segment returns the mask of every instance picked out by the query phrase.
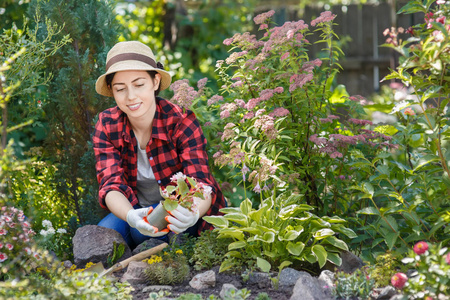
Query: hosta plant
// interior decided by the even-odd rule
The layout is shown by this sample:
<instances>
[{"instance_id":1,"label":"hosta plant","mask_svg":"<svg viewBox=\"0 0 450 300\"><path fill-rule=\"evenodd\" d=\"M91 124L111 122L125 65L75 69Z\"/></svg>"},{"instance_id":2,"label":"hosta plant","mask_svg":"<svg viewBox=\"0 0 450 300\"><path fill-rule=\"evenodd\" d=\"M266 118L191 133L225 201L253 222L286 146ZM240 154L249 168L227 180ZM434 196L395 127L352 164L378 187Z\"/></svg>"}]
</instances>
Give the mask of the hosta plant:
<instances>
[{"instance_id":1,"label":"hosta plant","mask_svg":"<svg viewBox=\"0 0 450 300\"><path fill-rule=\"evenodd\" d=\"M313 208L306 204L301 204L302 195L283 193L276 197L265 198L256 210L249 199L244 200L239 207L222 208L223 216L208 216L203 218L208 222L214 225L219 234L218 238L231 238L235 241L229 244L226 256L221 265L220 271L224 271L233 266L232 262L235 257L240 258L243 250L251 258L262 271L268 272L272 269L279 270L295 262L301 262L307 264L317 264L322 268L327 261L337 265L341 264L339 252L343 250L348 250L347 244L338 237L345 236L351 238L355 237L354 231L345 227L345 220L338 217L319 217L311 212Z\"/></svg>"}]
</instances>

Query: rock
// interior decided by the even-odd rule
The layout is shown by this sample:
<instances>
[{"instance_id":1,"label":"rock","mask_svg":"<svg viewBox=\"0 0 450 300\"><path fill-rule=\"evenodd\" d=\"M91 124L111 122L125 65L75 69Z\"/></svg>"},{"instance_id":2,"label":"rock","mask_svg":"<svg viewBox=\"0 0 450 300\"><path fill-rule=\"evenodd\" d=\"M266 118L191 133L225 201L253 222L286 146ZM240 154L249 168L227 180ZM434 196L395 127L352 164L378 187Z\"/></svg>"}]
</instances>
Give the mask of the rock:
<instances>
[{"instance_id":1,"label":"rock","mask_svg":"<svg viewBox=\"0 0 450 300\"><path fill-rule=\"evenodd\" d=\"M278 284L279 288L284 291L291 290L295 285L299 277L304 273L310 275L307 273L302 271L298 271L294 269L290 268L284 268L279 275L279 279Z\"/></svg>"},{"instance_id":2,"label":"rock","mask_svg":"<svg viewBox=\"0 0 450 300\"><path fill-rule=\"evenodd\" d=\"M144 271L148 266L148 263L140 261L131 261L128 266L127 270L123 275L120 280L120 282L128 282L131 284L136 284L145 283L147 280Z\"/></svg>"},{"instance_id":3,"label":"rock","mask_svg":"<svg viewBox=\"0 0 450 300\"><path fill-rule=\"evenodd\" d=\"M157 246L163 243L164 243L164 241L156 238L151 238L147 240L146 240L140 244L132 251L132 255L135 255L143 251Z\"/></svg>"},{"instance_id":4,"label":"rock","mask_svg":"<svg viewBox=\"0 0 450 300\"><path fill-rule=\"evenodd\" d=\"M270 274L269 273L257 272L250 272L248 275L248 281L245 283L248 285L255 285L259 287L257 288L264 289L268 289L272 287L272 282L270 278Z\"/></svg>"},{"instance_id":5,"label":"rock","mask_svg":"<svg viewBox=\"0 0 450 300\"><path fill-rule=\"evenodd\" d=\"M379 300L388 300L392 298L392 297L396 295L396 289L392 286L385 286L387 287L375 289L375 293L379 295L374 299Z\"/></svg>"},{"instance_id":6,"label":"rock","mask_svg":"<svg viewBox=\"0 0 450 300\"><path fill-rule=\"evenodd\" d=\"M330 300L334 299L334 298L325 294L320 284L318 279L313 277L308 273L304 272L300 272L300 276L295 284L290 300Z\"/></svg>"},{"instance_id":7,"label":"rock","mask_svg":"<svg viewBox=\"0 0 450 300\"><path fill-rule=\"evenodd\" d=\"M328 296L331 298L333 298L333 294L332 294L334 287L334 283L335 273L332 272L328 270L323 270L318 278L318 281L324 292L326 296Z\"/></svg>"},{"instance_id":8,"label":"rock","mask_svg":"<svg viewBox=\"0 0 450 300\"><path fill-rule=\"evenodd\" d=\"M126 247L124 253L118 261L123 260L131 256L131 251L127 244L120 234L115 230L94 225L87 225L77 229L72 241L73 245L74 262L78 268L83 267L89 262L97 263L101 261L106 268L107 264L107 260L109 256L112 256L114 249L114 241L117 245L122 244Z\"/></svg>"},{"instance_id":9,"label":"rock","mask_svg":"<svg viewBox=\"0 0 450 300\"><path fill-rule=\"evenodd\" d=\"M173 287L168 285L150 285L152 286L148 286L143 289L143 293L156 292L163 290L170 291L174 288Z\"/></svg>"},{"instance_id":10,"label":"rock","mask_svg":"<svg viewBox=\"0 0 450 300\"><path fill-rule=\"evenodd\" d=\"M321 283L324 286L322 287L328 286L326 287L331 287L334 285L334 281L335 275L334 273L328 270L323 270L318 278Z\"/></svg>"},{"instance_id":11,"label":"rock","mask_svg":"<svg viewBox=\"0 0 450 300\"><path fill-rule=\"evenodd\" d=\"M228 283L224 284L223 285L219 295L221 299L225 299L227 295L228 295L231 290L237 290L235 286L231 284L226 284Z\"/></svg>"},{"instance_id":12,"label":"rock","mask_svg":"<svg viewBox=\"0 0 450 300\"><path fill-rule=\"evenodd\" d=\"M73 266L73 263L69 260L65 260L63 263L64 268L69 269Z\"/></svg>"},{"instance_id":13,"label":"rock","mask_svg":"<svg viewBox=\"0 0 450 300\"><path fill-rule=\"evenodd\" d=\"M337 271L348 273L350 274L364 266L364 264L362 260L357 256L351 252L349 251L342 251L341 254L342 263L340 267L338 267Z\"/></svg>"},{"instance_id":14,"label":"rock","mask_svg":"<svg viewBox=\"0 0 450 300\"><path fill-rule=\"evenodd\" d=\"M197 274L189 283L190 286L195 289L199 290L204 289L215 286L216 280L215 272L211 270L210 270L203 273Z\"/></svg>"}]
</instances>

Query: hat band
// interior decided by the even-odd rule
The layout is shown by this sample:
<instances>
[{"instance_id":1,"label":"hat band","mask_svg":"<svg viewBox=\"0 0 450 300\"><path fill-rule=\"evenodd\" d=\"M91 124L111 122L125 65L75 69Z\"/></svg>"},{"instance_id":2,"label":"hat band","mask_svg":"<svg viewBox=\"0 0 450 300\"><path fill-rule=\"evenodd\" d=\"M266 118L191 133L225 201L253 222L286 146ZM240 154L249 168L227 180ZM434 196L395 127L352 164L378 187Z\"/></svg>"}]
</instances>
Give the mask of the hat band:
<instances>
[{"instance_id":1,"label":"hat band","mask_svg":"<svg viewBox=\"0 0 450 300\"><path fill-rule=\"evenodd\" d=\"M145 55L134 53L123 53L117 55L113 57L109 60L108 61L106 65L106 71L114 64L121 61L131 60L135 60L143 62L157 69L157 65L155 61L151 58Z\"/></svg>"}]
</instances>

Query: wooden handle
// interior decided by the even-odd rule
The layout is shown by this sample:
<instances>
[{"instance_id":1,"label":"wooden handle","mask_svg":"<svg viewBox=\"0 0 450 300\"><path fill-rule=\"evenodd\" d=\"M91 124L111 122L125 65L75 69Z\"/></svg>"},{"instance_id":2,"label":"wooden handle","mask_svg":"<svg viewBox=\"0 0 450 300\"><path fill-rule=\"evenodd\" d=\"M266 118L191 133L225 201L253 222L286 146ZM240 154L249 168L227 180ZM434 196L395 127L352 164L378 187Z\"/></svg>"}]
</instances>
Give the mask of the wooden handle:
<instances>
[{"instance_id":1,"label":"wooden handle","mask_svg":"<svg viewBox=\"0 0 450 300\"><path fill-rule=\"evenodd\" d=\"M141 252L118 263L117 263L107 270L103 272L99 275L101 277L108 274L121 270L128 266L128 265L131 261L135 261L142 260L150 256L159 252L169 245L167 243L163 243L159 245L147 250Z\"/></svg>"}]
</instances>

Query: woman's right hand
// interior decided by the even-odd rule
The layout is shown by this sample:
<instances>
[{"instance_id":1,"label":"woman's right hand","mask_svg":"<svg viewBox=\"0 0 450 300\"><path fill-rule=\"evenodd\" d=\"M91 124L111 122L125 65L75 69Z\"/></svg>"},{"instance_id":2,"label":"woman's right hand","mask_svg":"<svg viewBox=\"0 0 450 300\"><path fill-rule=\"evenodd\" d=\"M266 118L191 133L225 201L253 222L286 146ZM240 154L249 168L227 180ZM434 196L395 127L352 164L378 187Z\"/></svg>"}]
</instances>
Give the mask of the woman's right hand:
<instances>
[{"instance_id":1,"label":"woman's right hand","mask_svg":"<svg viewBox=\"0 0 450 300\"><path fill-rule=\"evenodd\" d=\"M152 206L147 208L133 209L129 210L126 217L127 222L131 227L135 228L142 234L147 236L156 237L163 236L169 232L168 228L161 231L158 231L157 227L153 226L144 220L144 217L147 217L153 210Z\"/></svg>"}]
</instances>

